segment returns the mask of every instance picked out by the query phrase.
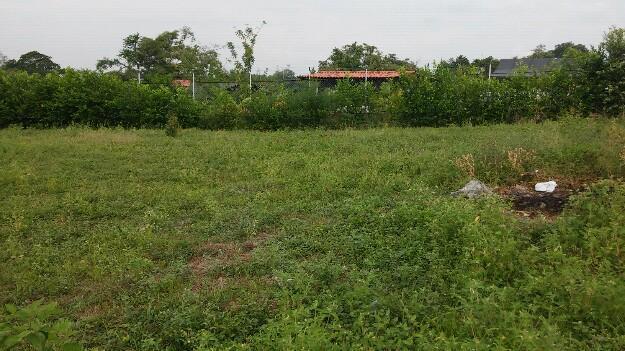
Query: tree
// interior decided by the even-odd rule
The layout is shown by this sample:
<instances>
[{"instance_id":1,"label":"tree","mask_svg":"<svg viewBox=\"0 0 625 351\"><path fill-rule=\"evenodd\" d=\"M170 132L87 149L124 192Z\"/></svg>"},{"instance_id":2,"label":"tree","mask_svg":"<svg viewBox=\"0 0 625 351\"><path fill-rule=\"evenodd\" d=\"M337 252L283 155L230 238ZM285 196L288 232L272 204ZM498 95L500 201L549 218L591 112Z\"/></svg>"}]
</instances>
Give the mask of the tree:
<instances>
[{"instance_id":1,"label":"tree","mask_svg":"<svg viewBox=\"0 0 625 351\"><path fill-rule=\"evenodd\" d=\"M52 60L50 56L45 55L36 51L31 51L20 56L19 60L10 60L5 63L4 67L13 70L22 70L32 74L33 73L45 74L59 70L60 66Z\"/></svg>"},{"instance_id":2,"label":"tree","mask_svg":"<svg viewBox=\"0 0 625 351\"><path fill-rule=\"evenodd\" d=\"M599 46L599 50L605 57L609 61L615 63L625 63L625 28L620 28L612 27L604 36L604 40Z\"/></svg>"},{"instance_id":3,"label":"tree","mask_svg":"<svg viewBox=\"0 0 625 351\"><path fill-rule=\"evenodd\" d=\"M552 51L546 49L546 45L542 44L539 44L534 50L533 48L532 54L528 57L531 58L553 58L554 56Z\"/></svg>"},{"instance_id":4,"label":"tree","mask_svg":"<svg viewBox=\"0 0 625 351\"><path fill-rule=\"evenodd\" d=\"M613 116L625 116L625 28L612 27L608 32L604 34L603 40L597 48L593 48L587 52L582 52L573 48L566 49L564 65L574 65L566 71L575 78L576 94L582 102L583 107L586 112L601 112Z\"/></svg>"},{"instance_id":5,"label":"tree","mask_svg":"<svg viewBox=\"0 0 625 351\"><path fill-rule=\"evenodd\" d=\"M553 53L554 58L563 58L565 55L566 51L570 49L574 49L580 52L585 53L589 51L587 47L585 45L581 44L576 44L572 42L567 42L563 43L557 44L553 50L550 51Z\"/></svg>"},{"instance_id":6,"label":"tree","mask_svg":"<svg viewBox=\"0 0 625 351\"><path fill-rule=\"evenodd\" d=\"M604 36L603 41L598 48L598 53L602 59L603 63L602 68L598 70L597 75L602 86L597 90L601 92L600 98L604 111L611 115L616 115L625 116L625 28L620 28L612 27Z\"/></svg>"},{"instance_id":7,"label":"tree","mask_svg":"<svg viewBox=\"0 0 625 351\"><path fill-rule=\"evenodd\" d=\"M451 58L446 61L440 61L439 66L448 68L454 70L458 69L462 67L467 67L471 64L468 58L463 55L459 55L459 56L455 58Z\"/></svg>"},{"instance_id":8,"label":"tree","mask_svg":"<svg viewBox=\"0 0 625 351\"><path fill-rule=\"evenodd\" d=\"M122 48L116 58L106 58L99 60L96 66L98 70L104 71L109 70L116 70L129 78L135 76L139 72L146 76L182 76L187 77L192 73L204 75L214 75L222 72L222 66L216 51L199 45L196 41L194 33L187 26L179 30L166 31L154 38L145 37L137 33L127 36L123 41Z\"/></svg>"},{"instance_id":9,"label":"tree","mask_svg":"<svg viewBox=\"0 0 625 351\"><path fill-rule=\"evenodd\" d=\"M583 53L588 52L588 48L582 44L576 44L572 42L565 42L555 45L553 50L547 50L545 45L543 44L538 45L533 51L533 53L527 58L563 58L567 50L571 49L575 49Z\"/></svg>"},{"instance_id":10,"label":"tree","mask_svg":"<svg viewBox=\"0 0 625 351\"><path fill-rule=\"evenodd\" d=\"M5 62L7 61L7 57L1 52L0 53L0 68L4 66Z\"/></svg>"},{"instance_id":11,"label":"tree","mask_svg":"<svg viewBox=\"0 0 625 351\"><path fill-rule=\"evenodd\" d=\"M475 59L471 64L472 66L477 68L480 72L486 76L488 76L489 70L490 69L495 70L499 64L499 60L496 59L491 56L488 57L480 59Z\"/></svg>"},{"instance_id":12,"label":"tree","mask_svg":"<svg viewBox=\"0 0 625 351\"><path fill-rule=\"evenodd\" d=\"M325 60L319 62L319 70L393 70L401 68L411 69L415 69L416 65L408 59L399 59L396 54L384 54L375 46L364 43L360 44L356 42L346 45L340 48L334 48L330 56Z\"/></svg>"},{"instance_id":13,"label":"tree","mask_svg":"<svg viewBox=\"0 0 625 351\"><path fill-rule=\"evenodd\" d=\"M295 72L290 69L291 68L287 68L279 70L278 68L270 77L272 80L277 81L287 80L291 80L296 78Z\"/></svg>"},{"instance_id":14,"label":"tree","mask_svg":"<svg viewBox=\"0 0 625 351\"><path fill-rule=\"evenodd\" d=\"M268 22L262 21L261 25L254 28L247 26L243 29L237 29L235 34L241 43L239 50L233 42L228 42L226 45L230 52L231 56L231 61L235 67L235 73L240 77L242 73L246 73L251 74L255 60L254 51L258 36L263 26Z\"/></svg>"}]
</instances>

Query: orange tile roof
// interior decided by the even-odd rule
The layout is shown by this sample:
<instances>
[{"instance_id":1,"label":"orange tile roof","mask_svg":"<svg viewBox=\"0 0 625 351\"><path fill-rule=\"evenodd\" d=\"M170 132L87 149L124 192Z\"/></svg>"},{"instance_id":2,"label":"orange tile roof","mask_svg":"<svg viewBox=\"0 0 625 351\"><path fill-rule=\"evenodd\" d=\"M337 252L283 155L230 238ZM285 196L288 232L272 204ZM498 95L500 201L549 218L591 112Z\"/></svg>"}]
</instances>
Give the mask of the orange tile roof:
<instances>
[{"instance_id":1,"label":"orange tile roof","mask_svg":"<svg viewBox=\"0 0 625 351\"><path fill-rule=\"evenodd\" d=\"M187 88L191 86L191 81L189 80L181 79L177 79L173 81L173 84L176 86L184 87Z\"/></svg>"}]
</instances>

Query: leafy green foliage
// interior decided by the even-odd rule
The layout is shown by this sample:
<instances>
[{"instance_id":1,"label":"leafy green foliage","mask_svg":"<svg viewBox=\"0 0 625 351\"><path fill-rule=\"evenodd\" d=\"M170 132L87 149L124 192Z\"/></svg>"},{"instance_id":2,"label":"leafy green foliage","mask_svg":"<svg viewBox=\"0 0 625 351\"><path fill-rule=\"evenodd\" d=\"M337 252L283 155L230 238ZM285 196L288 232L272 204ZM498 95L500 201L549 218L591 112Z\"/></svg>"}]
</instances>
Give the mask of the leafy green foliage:
<instances>
[{"instance_id":1,"label":"leafy green foliage","mask_svg":"<svg viewBox=\"0 0 625 351\"><path fill-rule=\"evenodd\" d=\"M31 51L20 56L19 60L9 60L4 63L0 54L0 65L9 70L21 70L30 73L46 74L52 72L60 70L60 65L52 61L51 57L40 53L36 51Z\"/></svg>"},{"instance_id":2,"label":"leafy green foliage","mask_svg":"<svg viewBox=\"0 0 625 351\"><path fill-rule=\"evenodd\" d=\"M319 62L319 70L363 70L367 69L372 70L394 70L402 68L407 69L413 69L417 66L407 59L399 59L396 54L384 54L375 46L364 43L360 44L356 42L346 45L340 48L334 48L330 56L325 60Z\"/></svg>"},{"instance_id":3,"label":"leafy green foliage","mask_svg":"<svg viewBox=\"0 0 625 351\"><path fill-rule=\"evenodd\" d=\"M625 28L612 28L609 32L605 34L604 39L599 48L599 54L603 60L600 63L601 67L596 72L598 82L603 89L600 94L600 101L604 111L612 115L625 115Z\"/></svg>"},{"instance_id":4,"label":"leafy green foliage","mask_svg":"<svg viewBox=\"0 0 625 351\"><path fill-rule=\"evenodd\" d=\"M223 70L221 63L215 50L205 48L197 43L194 33L187 26L179 30L166 31L153 38L142 36L138 33L130 35L124 38L122 48L116 58L106 58L99 60L96 66L100 71L115 70L121 73L127 78L135 78L140 71L144 79L149 82L157 82L165 77L166 82L177 76L190 77L193 72L197 75L205 76L209 75L213 76L221 74Z\"/></svg>"},{"instance_id":5,"label":"leafy green foliage","mask_svg":"<svg viewBox=\"0 0 625 351\"><path fill-rule=\"evenodd\" d=\"M555 45L553 50L547 50L546 46L543 44L538 45L533 51L529 58L561 58L565 57L566 52L572 49L580 52L585 53L589 52L588 48L582 44L576 44L572 42L565 42Z\"/></svg>"},{"instance_id":6,"label":"leafy green foliage","mask_svg":"<svg viewBox=\"0 0 625 351\"><path fill-rule=\"evenodd\" d=\"M255 28L247 26L243 29L237 29L235 33L236 37L240 40L241 53L237 50L237 46L232 42L228 42L226 46L230 52L232 61L235 66L235 74L239 80L243 80L244 74L251 74L253 66L255 61L254 50L258 36L262 28L267 22L262 21L261 25Z\"/></svg>"},{"instance_id":7,"label":"leafy green foliage","mask_svg":"<svg viewBox=\"0 0 625 351\"><path fill-rule=\"evenodd\" d=\"M56 303L44 304L40 299L22 308L18 308L10 304L5 305L4 311L0 316L0 349L5 350L14 349L21 345L30 345L34 350L41 351L51 351L55 350L66 351L79 351L83 349L79 344L67 341L73 336L72 323L65 319L58 319L57 317L61 312Z\"/></svg>"},{"instance_id":8,"label":"leafy green foliage","mask_svg":"<svg viewBox=\"0 0 625 351\"><path fill-rule=\"evenodd\" d=\"M168 112L176 112L182 126L196 126L197 106L186 92L164 87L154 87L123 81L115 76L93 72L68 70L62 75L51 74L44 76L27 74L22 72L12 73L0 71L0 127L5 127L11 124L40 127L61 127L73 124L82 124L96 127L107 126L142 127L164 127Z\"/></svg>"},{"instance_id":9,"label":"leafy green foliage","mask_svg":"<svg viewBox=\"0 0 625 351\"><path fill-rule=\"evenodd\" d=\"M500 61L491 56L488 57L475 59L471 64L472 66L477 68L479 72L481 72L484 77L488 77L489 73L496 69Z\"/></svg>"},{"instance_id":10,"label":"leafy green foliage","mask_svg":"<svg viewBox=\"0 0 625 351\"><path fill-rule=\"evenodd\" d=\"M516 122L522 120L540 121L559 118L570 114L619 116L625 113L625 33L624 29L613 28L608 32L599 48L588 52L567 44L562 61L549 72L535 77L526 77L522 68L510 79L485 79L487 68L496 60L487 58L470 63L464 55L434 66L405 71L400 79L382 84L340 80L334 88L318 90L316 86L289 84L229 90L205 89L198 100L192 100L188 91L172 88L171 76L167 74L150 76L151 84L138 85L109 74L68 70L62 74L30 75L20 72L0 72L0 128L14 124L30 127L49 127L82 124L92 126L165 127L169 111L177 114L181 127L196 127L210 129L245 129L272 130L292 128L336 128L377 126L381 125L418 126L478 125ZM195 64L188 65L176 54L193 56L192 32L183 30L169 33L156 41L168 44L162 52L175 52L174 56L160 55L149 60L134 50L135 45L146 41L137 36L129 39L123 54L127 62L135 62L139 56L148 60L141 64L155 72L165 63L174 65L161 72L195 70ZM241 73L253 65L253 50L259 29L248 29L238 32L245 52L235 71ZM381 62L387 60L372 47L355 45L345 50L354 52L357 66L379 54ZM233 50L233 58L239 60L238 51Z\"/></svg>"},{"instance_id":11,"label":"leafy green foliage","mask_svg":"<svg viewBox=\"0 0 625 351\"><path fill-rule=\"evenodd\" d=\"M326 127L333 128L369 126L380 124L374 113L374 101L380 109L385 108L380 100L384 99L370 84L356 83L345 80L338 83L336 89L318 91L313 88L289 89L283 86L273 89L259 89L237 101L234 96L223 92L216 92L215 97L207 102L204 116L200 118L200 127L212 129L229 129L238 128L262 130L273 130L289 128L307 128Z\"/></svg>"},{"instance_id":12,"label":"leafy green foliage","mask_svg":"<svg viewBox=\"0 0 625 351\"><path fill-rule=\"evenodd\" d=\"M401 122L413 126L444 126L448 125L500 123L517 121L522 118L533 117L540 117L540 106L541 102L539 92L540 82L536 80L530 80L520 77L509 81L487 80L482 79L475 70L466 74L458 74L444 66L437 66L434 70L420 69L413 75L408 75L399 82L401 91L400 100L394 106L397 115Z\"/></svg>"}]
</instances>

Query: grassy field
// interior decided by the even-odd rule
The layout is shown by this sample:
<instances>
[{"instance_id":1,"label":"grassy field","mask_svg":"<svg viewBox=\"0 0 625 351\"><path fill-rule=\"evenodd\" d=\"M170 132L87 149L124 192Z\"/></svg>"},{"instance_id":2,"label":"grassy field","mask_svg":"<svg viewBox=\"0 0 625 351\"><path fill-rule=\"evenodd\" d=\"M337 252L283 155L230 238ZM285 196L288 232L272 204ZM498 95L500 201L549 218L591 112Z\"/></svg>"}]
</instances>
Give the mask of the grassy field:
<instances>
[{"instance_id":1,"label":"grassy field","mask_svg":"<svg viewBox=\"0 0 625 351\"><path fill-rule=\"evenodd\" d=\"M158 130L92 130L88 129L40 130L5 129L0 131L0 304L24 305L39 299L60 304L63 317L74 321L74 338L88 348L148 350L271 349L493 349L536 350L625 349L625 187L619 178L625 175L625 120L568 119L558 122L483 127L262 132L213 132L185 130L175 139ZM552 179L587 189L571 198L561 216L526 219L511 211L511 201L495 196L472 200L448 196L474 176L495 188L523 183L522 173L538 170L537 180Z\"/></svg>"}]
</instances>

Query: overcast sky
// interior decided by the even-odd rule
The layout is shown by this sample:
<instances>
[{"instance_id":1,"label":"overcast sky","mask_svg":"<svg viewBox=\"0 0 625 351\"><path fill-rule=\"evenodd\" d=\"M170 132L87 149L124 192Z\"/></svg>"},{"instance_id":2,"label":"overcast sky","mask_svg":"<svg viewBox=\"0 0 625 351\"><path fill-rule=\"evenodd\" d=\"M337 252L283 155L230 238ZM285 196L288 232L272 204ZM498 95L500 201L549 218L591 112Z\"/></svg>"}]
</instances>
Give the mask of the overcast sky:
<instances>
[{"instance_id":1,"label":"overcast sky","mask_svg":"<svg viewBox=\"0 0 625 351\"><path fill-rule=\"evenodd\" d=\"M163 31L190 26L201 43L208 46L219 45L234 39L234 27L267 21L257 45L257 69L291 66L298 73L303 73L329 55L332 48L356 41L376 45L385 52L392 52L421 64L462 54L472 58L492 55L501 59L525 55L541 42L549 47L566 40L593 46L599 43L604 32L611 26L625 27L625 0L427 0L225 0L221 1L209 0L0 0L0 52L12 59L30 50L37 50L50 56L61 65L83 68L94 68L96 61L105 56L114 56L120 48L122 38L135 32L152 37Z\"/></svg>"}]
</instances>

